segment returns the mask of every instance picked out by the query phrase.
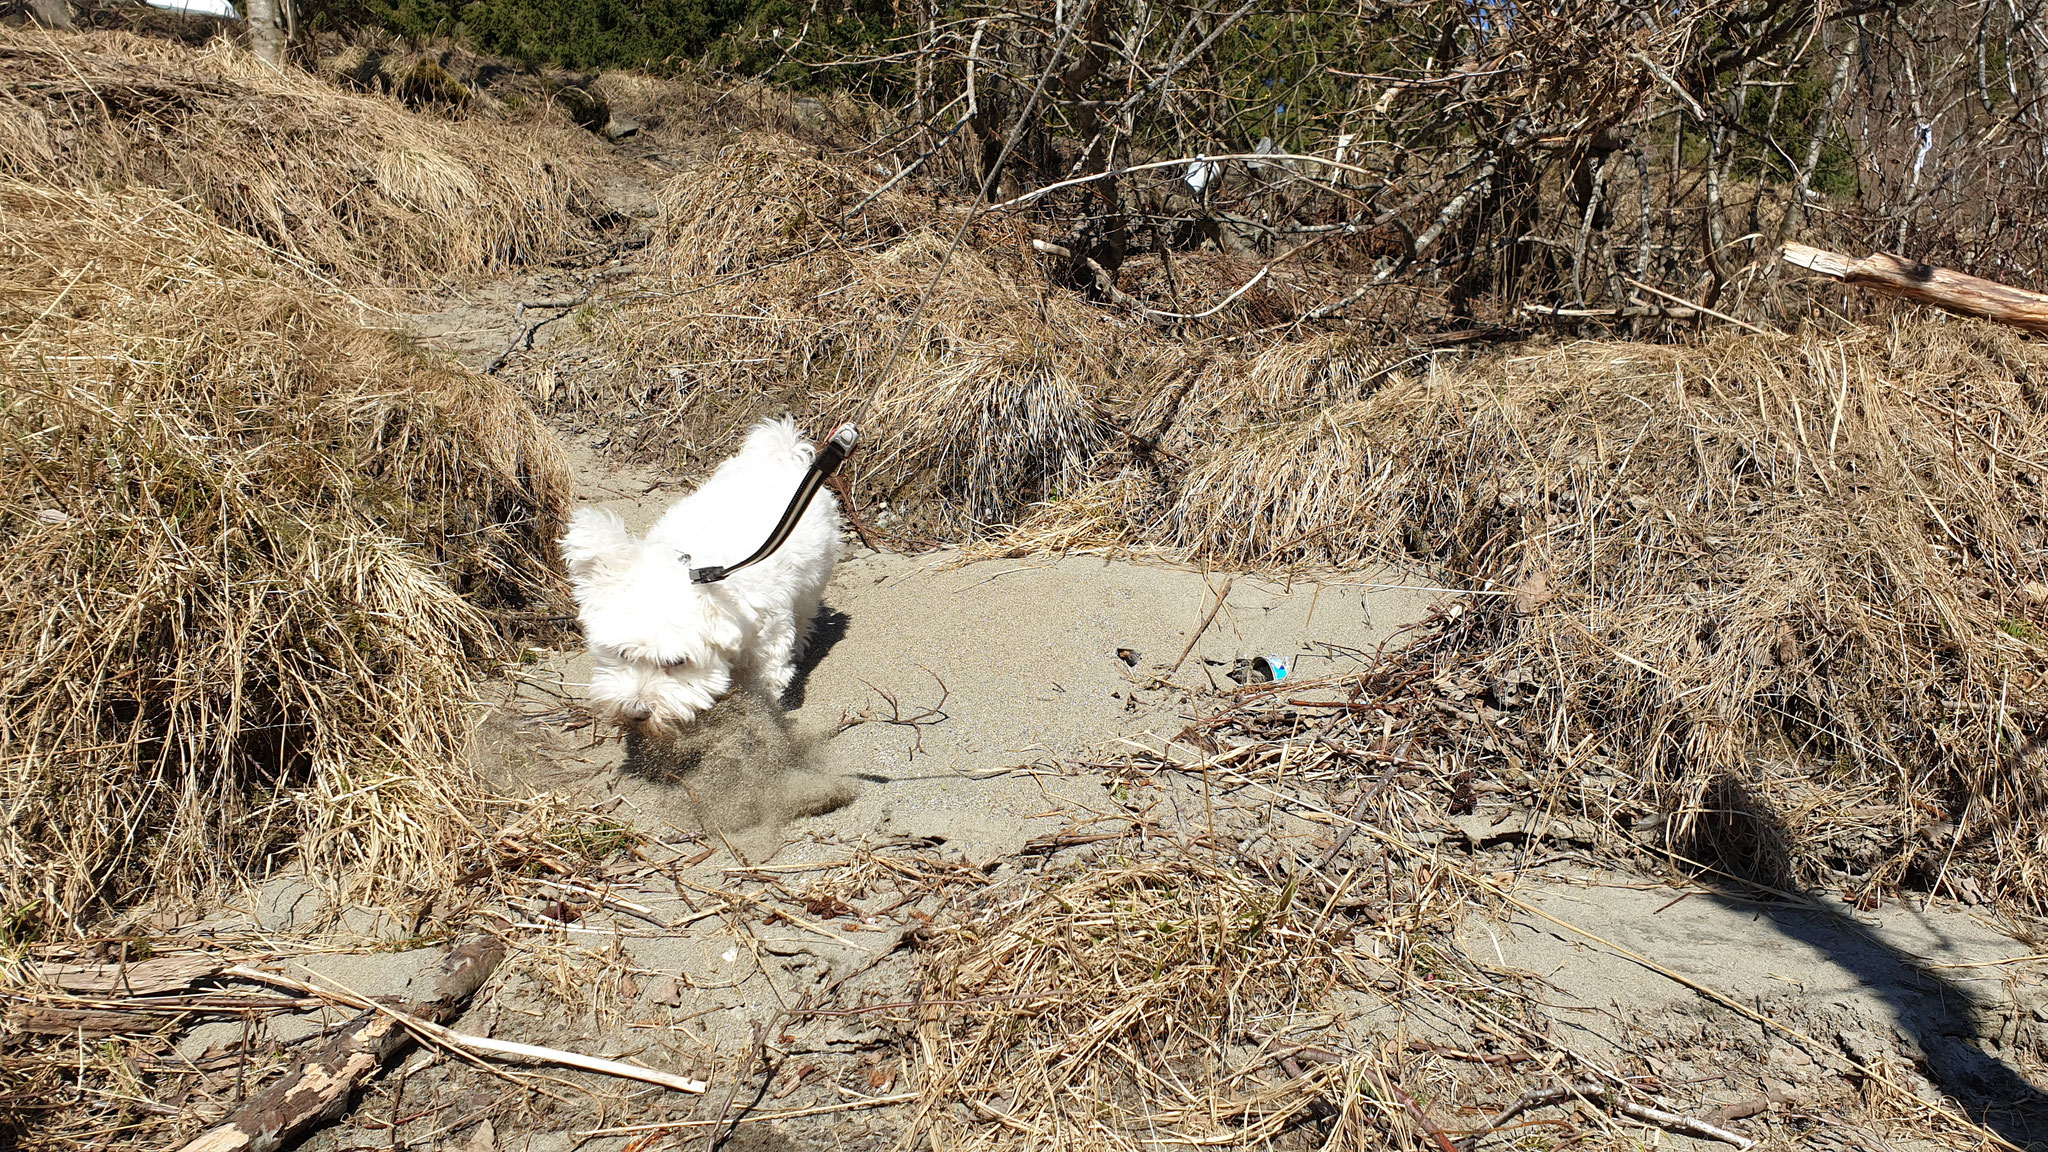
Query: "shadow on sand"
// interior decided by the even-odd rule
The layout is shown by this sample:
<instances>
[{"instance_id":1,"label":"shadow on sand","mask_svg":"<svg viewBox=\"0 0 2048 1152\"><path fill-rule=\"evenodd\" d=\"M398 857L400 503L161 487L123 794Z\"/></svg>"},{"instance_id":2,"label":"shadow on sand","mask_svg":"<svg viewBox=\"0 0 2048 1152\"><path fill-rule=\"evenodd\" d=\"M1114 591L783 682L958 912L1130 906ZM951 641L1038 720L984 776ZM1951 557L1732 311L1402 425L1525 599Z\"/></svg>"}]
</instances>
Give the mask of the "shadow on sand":
<instances>
[{"instance_id":1,"label":"shadow on sand","mask_svg":"<svg viewBox=\"0 0 2048 1152\"><path fill-rule=\"evenodd\" d=\"M1898 1029L1924 1057L1919 1070L1973 1120L2019 1147L2048 1148L2048 1095L2004 1060L1986 1050L1986 1038L1998 1035L1998 1024L1962 985L1891 943L1823 896L1792 888L1784 825L1769 804L1738 780L1720 780L1704 805L1712 814L1693 840L1713 870L1768 890L1775 899L1762 905L1734 897L1718 897L1724 905L1765 918L1778 932L1818 950L1886 1001L1896 1018Z\"/></svg>"},{"instance_id":2,"label":"shadow on sand","mask_svg":"<svg viewBox=\"0 0 2048 1152\"><path fill-rule=\"evenodd\" d=\"M850 616L826 605L821 608L813 624L813 630L796 670L796 675L783 695L782 703L785 709L794 710L804 706L809 675L829 652L846 636Z\"/></svg>"}]
</instances>

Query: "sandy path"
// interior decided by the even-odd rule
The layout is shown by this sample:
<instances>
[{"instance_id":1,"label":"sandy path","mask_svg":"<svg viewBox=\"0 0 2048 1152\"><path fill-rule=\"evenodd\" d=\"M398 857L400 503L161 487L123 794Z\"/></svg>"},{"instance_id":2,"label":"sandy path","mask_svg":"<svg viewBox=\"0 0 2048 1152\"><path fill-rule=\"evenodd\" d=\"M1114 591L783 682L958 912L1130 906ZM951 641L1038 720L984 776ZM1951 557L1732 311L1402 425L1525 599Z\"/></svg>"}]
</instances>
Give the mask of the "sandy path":
<instances>
[{"instance_id":1,"label":"sandy path","mask_svg":"<svg viewBox=\"0 0 2048 1152\"><path fill-rule=\"evenodd\" d=\"M1431 603L1423 582L1393 571L1365 572L1330 581L1280 580L1086 556L967 561L951 550L916 556L876 553L849 542L849 555L836 571L793 711L801 727L839 733L826 744L829 767L865 781L858 800L838 812L796 822L782 831L785 838L855 842L869 836L931 838L979 860L1014 852L1032 838L1096 816L1085 775L1048 783L1062 768L1126 736L1178 731L1181 689L1160 684L1177 663L1173 684L1203 690L1235 687L1227 678L1239 659L1268 654L1286 656L1301 679L1337 674L1423 618ZM675 789L623 777L615 744L599 748L528 783L553 787L575 780L682 828L690 821ZM585 450L577 453L580 496L615 510L637 531L652 523L676 496L677 484L644 472L617 472ZM588 682L588 659L573 650L552 655L563 689L573 696ZM759 831L740 846L756 862L779 851Z\"/></svg>"}]
</instances>

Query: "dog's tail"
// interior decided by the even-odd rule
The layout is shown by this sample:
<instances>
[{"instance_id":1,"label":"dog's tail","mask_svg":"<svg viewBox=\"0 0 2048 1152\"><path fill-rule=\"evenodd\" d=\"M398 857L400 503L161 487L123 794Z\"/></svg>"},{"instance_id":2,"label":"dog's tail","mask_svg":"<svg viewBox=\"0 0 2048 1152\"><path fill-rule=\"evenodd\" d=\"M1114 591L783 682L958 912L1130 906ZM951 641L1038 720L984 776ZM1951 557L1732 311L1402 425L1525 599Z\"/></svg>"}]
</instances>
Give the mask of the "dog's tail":
<instances>
[{"instance_id":1,"label":"dog's tail","mask_svg":"<svg viewBox=\"0 0 2048 1152\"><path fill-rule=\"evenodd\" d=\"M798 428L792 416L783 416L764 419L750 431L742 454L776 461L800 468L809 466L815 455L814 449Z\"/></svg>"}]
</instances>

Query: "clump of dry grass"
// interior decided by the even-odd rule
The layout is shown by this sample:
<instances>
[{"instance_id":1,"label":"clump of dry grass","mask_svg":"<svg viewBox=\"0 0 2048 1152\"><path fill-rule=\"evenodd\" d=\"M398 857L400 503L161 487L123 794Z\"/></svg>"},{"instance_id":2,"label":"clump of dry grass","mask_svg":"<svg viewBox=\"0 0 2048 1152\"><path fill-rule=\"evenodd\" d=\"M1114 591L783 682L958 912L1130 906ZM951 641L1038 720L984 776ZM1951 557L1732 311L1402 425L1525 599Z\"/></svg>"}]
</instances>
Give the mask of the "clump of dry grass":
<instances>
[{"instance_id":1,"label":"clump of dry grass","mask_svg":"<svg viewBox=\"0 0 2048 1152\"><path fill-rule=\"evenodd\" d=\"M1024 897L950 929L931 962L937 986L926 998L949 1006L924 1010L920 1032L930 1058L927 1115L949 1148L992 1121L1038 1146L1114 1149L1145 1135L1207 1145L1257 1147L1316 1106L1319 1085L1296 1084L1275 1066L1231 1078L1227 1069L1250 1069L1276 1033L1292 1033L1295 1013L1358 972L1352 959L1305 899L1199 858L1119 862ZM951 1110L932 1105L958 1102L980 1123L964 1126Z\"/></svg>"},{"instance_id":2,"label":"clump of dry grass","mask_svg":"<svg viewBox=\"0 0 2048 1152\"><path fill-rule=\"evenodd\" d=\"M959 530L1004 523L1028 501L1043 500L1080 485L1112 433L1100 400L1106 384L1085 360L1077 364L1067 358L1075 349L1057 332L1041 329L950 341L943 353L924 356L894 373L857 404L847 397L846 407L858 411L862 427L872 431L861 473L868 486L885 492L892 502L926 502L926 514Z\"/></svg>"},{"instance_id":3,"label":"clump of dry grass","mask_svg":"<svg viewBox=\"0 0 2048 1152\"><path fill-rule=\"evenodd\" d=\"M390 335L358 327L317 284L254 243L159 195L90 194L0 183L0 378L11 401L0 414L0 481L9 546L0 574L10 605L0 643L0 904L17 930L69 930L151 892L173 897L205 891L300 844L328 875L373 876L391 892L427 895L466 827L470 780L458 765L473 667L507 653L507 613L556 601L557 583L544 558L569 494L554 441L505 387L434 366Z\"/></svg>"},{"instance_id":4,"label":"clump of dry grass","mask_svg":"<svg viewBox=\"0 0 2048 1152\"><path fill-rule=\"evenodd\" d=\"M1113 438L1104 403L1139 366L1117 328L1075 301L1027 290L1023 255L982 238L948 252L959 219L931 221L901 194L879 190L883 180L786 138L751 136L729 147L715 163L667 184L650 261L665 274L660 287L599 317L598 335L633 364L631 379L560 403L616 422L628 448L678 470L694 470L719 457L753 414L781 405L817 415L818 432L844 418L861 423L865 447L851 469L861 498L913 505L923 526L956 533L1010 521L1029 504L1076 487ZM899 343L902 355L882 377Z\"/></svg>"},{"instance_id":5,"label":"clump of dry grass","mask_svg":"<svg viewBox=\"0 0 2048 1152\"><path fill-rule=\"evenodd\" d=\"M759 81L712 81L685 74L659 76L627 71L604 72L589 87L606 101L615 117L629 118L689 152L729 145L732 132L761 134L828 147L838 152L884 153L874 142L888 116L885 110L841 92L820 91L802 94Z\"/></svg>"},{"instance_id":6,"label":"clump of dry grass","mask_svg":"<svg viewBox=\"0 0 2048 1152\"><path fill-rule=\"evenodd\" d=\"M0 28L0 174L68 188L155 187L192 200L207 216L300 261L359 283L413 283L529 262L563 248L589 189L585 135L565 127L450 122L411 114L392 99L346 92L302 72L270 69L224 40L201 50L114 32L55 35Z\"/></svg>"},{"instance_id":7,"label":"clump of dry grass","mask_svg":"<svg viewBox=\"0 0 2048 1152\"><path fill-rule=\"evenodd\" d=\"M917 1034L926 1058L920 1107L911 1132L943 1147L1122 1149L1175 1145L1253 1149L1447 1148L1453 1134L1483 1140L1495 1132L1485 1118L1529 1089L1572 1074L1613 1075L1532 1026L1516 977L1473 963L1453 932L1477 888L1456 866L1413 852L1387 854L1361 839L1344 867L1325 872L1297 861L1288 874L1267 861L1220 859L1212 837L1100 862L991 892L970 913L939 932L925 959L930 979ZM1576 1118L1560 1126L1591 1146L1634 1147L1630 1136L1598 1121Z\"/></svg>"},{"instance_id":8,"label":"clump of dry grass","mask_svg":"<svg viewBox=\"0 0 2048 1152\"><path fill-rule=\"evenodd\" d=\"M661 216L653 253L666 273L680 279L709 279L764 269L813 254L825 244L844 251L902 235L920 216L901 194L884 193L869 199L882 182L873 174L855 174L848 165L824 160L813 146L779 135L751 134L724 149L715 161L665 184L658 199Z\"/></svg>"}]
</instances>

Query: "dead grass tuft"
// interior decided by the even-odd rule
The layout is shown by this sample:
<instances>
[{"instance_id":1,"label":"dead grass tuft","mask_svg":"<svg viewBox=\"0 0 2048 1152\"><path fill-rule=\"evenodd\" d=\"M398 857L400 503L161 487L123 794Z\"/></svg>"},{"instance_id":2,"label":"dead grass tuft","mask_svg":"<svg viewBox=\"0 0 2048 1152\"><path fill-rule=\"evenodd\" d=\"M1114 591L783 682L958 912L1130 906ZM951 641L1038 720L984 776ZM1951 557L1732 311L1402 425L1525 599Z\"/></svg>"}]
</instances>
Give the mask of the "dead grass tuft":
<instances>
[{"instance_id":1,"label":"dead grass tuft","mask_svg":"<svg viewBox=\"0 0 2048 1152\"><path fill-rule=\"evenodd\" d=\"M0 28L0 175L77 190L153 186L187 198L212 220L353 284L413 284L531 261L562 249L574 227L580 201L589 196L585 136L565 127L458 123L411 114L393 99L345 92L303 72L270 69L224 40L199 49L114 32L59 35Z\"/></svg>"},{"instance_id":2,"label":"dead grass tuft","mask_svg":"<svg viewBox=\"0 0 2048 1152\"><path fill-rule=\"evenodd\" d=\"M1074 878L951 929L933 963L938 983L920 1031L932 1063L927 1098L960 1103L979 1123L963 1131L950 1109L929 1108L942 1144L956 1147L974 1129L1013 1133L1035 1146L1118 1148L1137 1136L1222 1146L1259 1146L1319 1100L1259 1059L1274 1028L1291 1025L1293 1009L1313 1004L1345 975L1347 963L1330 933L1312 933L1316 910L1294 905L1295 889L1276 889L1236 872L1193 859L1120 862Z\"/></svg>"},{"instance_id":3,"label":"dead grass tuft","mask_svg":"<svg viewBox=\"0 0 2048 1152\"><path fill-rule=\"evenodd\" d=\"M1047 499L1080 485L1111 433L1098 401L1102 388L1085 368L1076 373L1054 333L1038 339L1022 336L952 344L945 354L893 374L860 407L862 426L874 430L861 473L869 484L884 487L893 501L930 501L928 512L970 529L1004 523L1027 501Z\"/></svg>"},{"instance_id":4,"label":"dead grass tuft","mask_svg":"<svg viewBox=\"0 0 2048 1152\"><path fill-rule=\"evenodd\" d=\"M926 1077L912 1132L942 1147L1124 1149L1170 1144L1251 1149L1445 1148L1454 1134L1482 1139L1494 1130L1484 1119L1531 1088L1571 1074L1614 1075L1530 1024L1520 978L1473 962L1454 930L1480 887L1455 865L1415 851L1388 853L1365 841L1329 874L1298 860L1283 870L1269 851L1225 862L1215 836L1099 862L988 893L970 913L940 932L926 961L932 982L918 1026ZM1557 1125L1592 1147L1634 1147L1633 1138L1596 1115Z\"/></svg>"},{"instance_id":5,"label":"dead grass tuft","mask_svg":"<svg viewBox=\"0 0 2048 1152\"><path fill-rule=\"evenodd\" d=\"M713 163L667 182L660 194L661 223L654 250L667 274L682 279L713 278L759 270L810 254L823 243L849 249L901 235L916 215L903 196L885 194L849 217L880 181L856 179L845 165L828 162L815 155L818 149L791 138L771 135L751 135L723 150Z\"/></svg>"},{"instance_id":6,"label":"dead grass tuft","mask_svg":"<svg viewBox=\"0 0 2048 1152\"><path fill-rule=\"evenodd\" d=\"M10 401L0 415L0 475L10 547L0 573L11 606L0 643L1 905L20 934L70 930L146 895L190 896L267 865L299 843L325 876L371 876L389 892L430 897L467 826L473 783L458 765L473 668L506 654L510 615L557 598L545 552L568 498L566 470L551 437L503 386L434 366L390 335L357 327L318 285L256 244L159 195L92 194L0 183L0 263L12 271L0 295L0 380Z\"/></svg>"},{"instance_id":7,"label":"dead grass tuft","mask_svg":"<svg viewBox=\"0 0 2048 1152\"><path fill-rule=\"evenodd\" d=\"M851 165L819 160L815 149L785 138L755 136L729 147L716 163L667 184L651 260L666 273L661 288L600 315L597 335L631 359L631 380L560 399L556 406L615 422L628 450L683 471L717 460L751 416L779 406L860 422L866 440L852 471L864 502L890 501L917 507L922 526L958 533L1012 521L1027 505L1076 487L1113 439L1103 403L1133 366L1114 329L1077 302L1025 291L1022 253L983 243L963 245L944 261L958 219L931 221L909 201ZM900 340L905 348L888 380L874 381Z\"/></svg>"}]
</instances>

